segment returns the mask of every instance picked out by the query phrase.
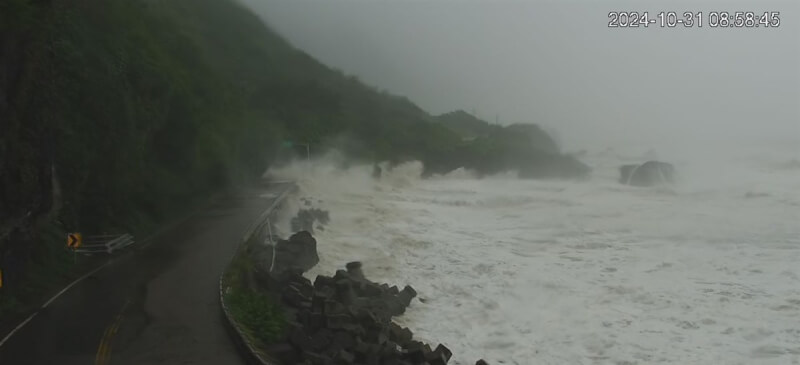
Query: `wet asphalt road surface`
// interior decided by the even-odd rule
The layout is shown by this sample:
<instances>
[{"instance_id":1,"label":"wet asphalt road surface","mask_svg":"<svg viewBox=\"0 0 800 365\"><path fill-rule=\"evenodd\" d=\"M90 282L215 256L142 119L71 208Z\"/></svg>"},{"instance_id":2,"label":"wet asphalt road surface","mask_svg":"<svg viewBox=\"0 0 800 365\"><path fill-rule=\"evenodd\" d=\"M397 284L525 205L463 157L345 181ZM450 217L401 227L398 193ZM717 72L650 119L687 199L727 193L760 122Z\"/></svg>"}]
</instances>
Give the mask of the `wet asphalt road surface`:
<instances>
[{"instance_id":1,"label":"wet asphalt road surface","mask_svg":"<svg viewBox=\"0 0 800 365\"><path fill-rule=\"evenodd\" d=\"M245 231L281 192L289 188L289 184L268 184L263 187L224 195L183 221L162 231L147 242L133 246L131 252L115 258L110 264L77 284L36 315L31 321L12 336L0 349L0 365L72 365L225 364L236 365L244 363L225 327L219 304L219 277L236 250Z\"/></svg>"}]
</instances>

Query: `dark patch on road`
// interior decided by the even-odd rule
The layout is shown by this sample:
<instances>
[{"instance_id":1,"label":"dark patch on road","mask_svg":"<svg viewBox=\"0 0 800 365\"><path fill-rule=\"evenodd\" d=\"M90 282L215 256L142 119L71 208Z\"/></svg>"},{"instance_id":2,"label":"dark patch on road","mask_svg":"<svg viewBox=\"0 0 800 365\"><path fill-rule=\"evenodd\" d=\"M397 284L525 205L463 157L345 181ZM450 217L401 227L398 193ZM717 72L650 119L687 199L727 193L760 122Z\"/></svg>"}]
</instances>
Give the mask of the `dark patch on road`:
<instances>
[{"instance_id":1,"label":"dark patch on road","mask_svg":"<svg viewBox=\"0 0 800 365\"><path fill-rule=\"evenodd\" d=\"M0 364L27 365L41 364L78 365L94 364L107 356L97 353L102 342L111 364L242 364L241 360L219 315L218 279L236 249L245 230L275 199L259 197L265 193L276 193L284 190L286 186L272 185L267 190L249 191L221 197L215 202L186 220L158 234L151 242L133 247L107 267L79 283L55 301L15 334L0 350Z\"/></svg>"}]
</instances>

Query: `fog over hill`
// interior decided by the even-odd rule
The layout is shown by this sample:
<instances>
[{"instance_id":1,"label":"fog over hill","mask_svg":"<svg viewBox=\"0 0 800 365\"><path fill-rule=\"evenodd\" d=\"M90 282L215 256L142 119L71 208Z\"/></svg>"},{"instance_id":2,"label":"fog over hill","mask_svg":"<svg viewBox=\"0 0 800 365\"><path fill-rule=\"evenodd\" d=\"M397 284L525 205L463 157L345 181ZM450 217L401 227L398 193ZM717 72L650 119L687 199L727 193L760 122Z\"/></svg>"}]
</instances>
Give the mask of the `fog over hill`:
<instances>
[{"instance_id":1,"label":"fog over hill","mask_svg":"<svg viewBox=\"0 0 800 365\"><path fill-rule=\"evenodd\" d=\"M322 1L242 0L297 46L330 65L360 77L368 83L407 96L435 115L462 108L494 123L496 116L500 123L533 122L558 131L568 148L604 147L622 144L637 144L636 149L681 150L710 143L739 145L746 139L787 139L800 136L800 7L796 1L713 1L689 2L667 1L628 2L616 1L380 1L354 0ZM652 18L660 11L780 11L782 23L775 29L663 29L651 26L646 29L608 29L608 11L649 11Z\"/></svg>"}]
</instances>

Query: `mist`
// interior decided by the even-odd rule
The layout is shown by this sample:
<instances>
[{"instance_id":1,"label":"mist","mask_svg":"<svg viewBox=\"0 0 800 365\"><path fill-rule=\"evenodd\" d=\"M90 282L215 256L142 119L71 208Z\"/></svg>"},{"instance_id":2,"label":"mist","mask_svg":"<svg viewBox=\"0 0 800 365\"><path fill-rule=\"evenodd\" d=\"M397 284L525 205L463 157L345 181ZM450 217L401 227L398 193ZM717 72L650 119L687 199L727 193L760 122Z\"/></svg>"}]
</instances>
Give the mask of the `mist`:
<instances>
[{"instance_id":1,"label":"mist","mask_svg":"<svg viewBox=\"0 0 800 365\"><path fill-rule=\"evenodd\" d=\"M480 357L492 363L678 363L682 364L747 363L772 364L797 363L799 333L791 327L800 307L797 208L800 204L800 32L797 2L666 2L356 1L245 1L271 25L309 55L381 89L408 97L434 115L462 108L492 123L539 123L568 151L586 150L580 157L593 171L586 181L522 180L507 172L478 179L466 170L422 179L420 163L408 163L373 179L371 165L344 165L329 157L277 167L267 175L299 182L300 194L315 207L330 212L330 224L317 231L320 265L308 275L332 272L353 260L363 261L367 276L399 285L411 282L424 300L414 302L399 320L424 342L441 342L453 349L455 364L471 364ZM608 29L608 12L612 10L665 11L781 11L781 27L774 29L649 28ZM619 184L619 166L651 159L673 162L679 178L672 185L643 188ZM288 231L288 218L304 207L297 204L282 219L282 231Z\"/></svg>"},{"instance_id":2,"label":"mist","mask_svg":"<svg viewBox=\"0 0 800 365\"><path fill-rule=\"evenodd\" d=\"M330 66L356 76L371 85L411 99L434 115L462 108L486 120L503 124L522 122L538 123L553 133L567 150L610 148L641 152L652 148L662 155L692 155L730 150L753 144L783 144L797 156L800 134L800 5L791 1L699 2L650 1L646 2L592 1L363 1L357 0L309 1L242 0L247 5L296 46ZM782 20L778 29L659 28L608 28L608 11L649 11L651 17L661 11L780 11Z\"/></svg>"},{"instance_id":3,"label":"mist","mask_svg":"<svg viewBox=\"0 0 800 365\"><path fill-rule=\"evenodd\" d=\"M372 165L342 164L343 156L333 153L271 169L268 178L295 181L299 187L298 199L290 202L277 221L277 233L285 236L292 232L290 221L302 209L320 209L330 213L330 223L314 225L320 263L304 275L310 280L332 273L354 260L362 261L367 277L394 285L412 285L420 296L396 322L413 330L415 338L428 343L443 343L453 351L453 365L473 364L481 357L493 364L665 363L674 364L786 364L798 361L796 315L800 309L800 274L796 264L800 257L800 227L796 224L800 175L796 165L780 167L783 158L764 155L760 164L726 164L710 169L697 164L678 164L685 179L670 187L640 188L618 184L618 165L625 162L612 154L590 153L584 159L596 169L590 181L524 180L507 173L477 179L464 170L422 179L422 164L413 161L389 168L377 179L372 176Z\"/></svg>"}]
</instances>

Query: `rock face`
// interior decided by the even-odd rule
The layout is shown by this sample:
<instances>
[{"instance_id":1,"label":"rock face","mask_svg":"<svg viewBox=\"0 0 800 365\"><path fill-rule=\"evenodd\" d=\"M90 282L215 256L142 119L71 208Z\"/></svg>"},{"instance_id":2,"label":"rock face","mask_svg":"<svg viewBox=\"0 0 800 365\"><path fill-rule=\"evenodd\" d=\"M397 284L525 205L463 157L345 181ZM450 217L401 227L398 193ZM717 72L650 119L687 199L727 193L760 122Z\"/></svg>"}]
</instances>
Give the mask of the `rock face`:
<instances>
[{"instance_id":1,"label":"rock face","mask_svg":"<svg viewBox=\"0 0 800 365\"><path fill-rule=\"evenodd\" d=\"M648 161L643 164L624 165L620 167L620 178L619 182L626 185L639 186L645 187L666 184L674 182L675 172L674 166L668 163L656 161Z\"/></svg>"},{"instance_id":2,"label":"rock face","mask_svg":"<svg viewBox=\"0 0 800 365\"><path fill-rule=\"evenodd\" d=\"M256 285L262 289L272 292L280 292L289 276L299 275L313 267L319 262L316 239L306 230L293 234L288 240L281 240L276 243L274 248L270 245L254 245L250 248L249 255L253 264L253 273Z\"/></svg>"},{"instance_id":3,"label":"rock face","mask_svg":"<svg viewBox=\"0 0 800 365\"><path fill-rule=\"evenodd\" d=\"M402 290L397 287L370 281L365 277L362 262L351 262L345 265L346 270L337 270L334 276L317 276L313 283L303 276L304 272L316 265L319 261L316 249L316 241L308 231L301 231L276 244L274 262L271 246L260 246L251 252L256 268L256 278L261 289L283 303L287 319L283 341L264 348L277 360L284 364L316 365L322 364L409 365L446 365L452 356L451 350L441 344L433 348L429 345L413 339L412 331L391 321L393 317L403 314L418 293L410 286L405 286Z\"/></svg>"},{"instance_id":4,"label":"rock face","mask_svg":"<svg viewBox=\"0 0 800 365\"><path fill-rule=\"evenodd\" d=\"M360 261L347 264L347 270L338 270L333 277L319 275L313 284L298 272L289 272L283 279L282 300L289 309L286 342L272 346L270 350L283 364L396 364L400 365L415 364L443 365L448 362L452 354L448 348L442 345L432 348L427 344L413 340L413 334L409 329L398 325L392 321L392 317L403 313L417 294L413 288L407 286L401 290L394 286L372 282L364 277Z\"/></svg>"},{"instance_id":5,"label":"rock face","mask_svg":"<svg viewBox=\"0 0 800 365\"><path fill-rule=\"evenodd\" d=\"M307 231L301 231L291 236L288 240L281 240L276 243L275 250L275 261L272 272L275 273L282 273L288 269L292 269L304 272L315 266L319 261L319 257L317 251L317 243L313 236Z\"/></svg>"},{"instance_id":6,"label":"rock face","mask_svg":"<svg viewBox=\"0 0 800 365\"><path fill-rule=\"evenodd\" d=\"M297 216L292 218L290 223L293 231L307 231L313 234L315 223L320 223L316 226L320 228L328 223L330 219L327 211L316 208L312 208L308 209L303 209L299 210Z\"/></svg>"}]
</instances>

